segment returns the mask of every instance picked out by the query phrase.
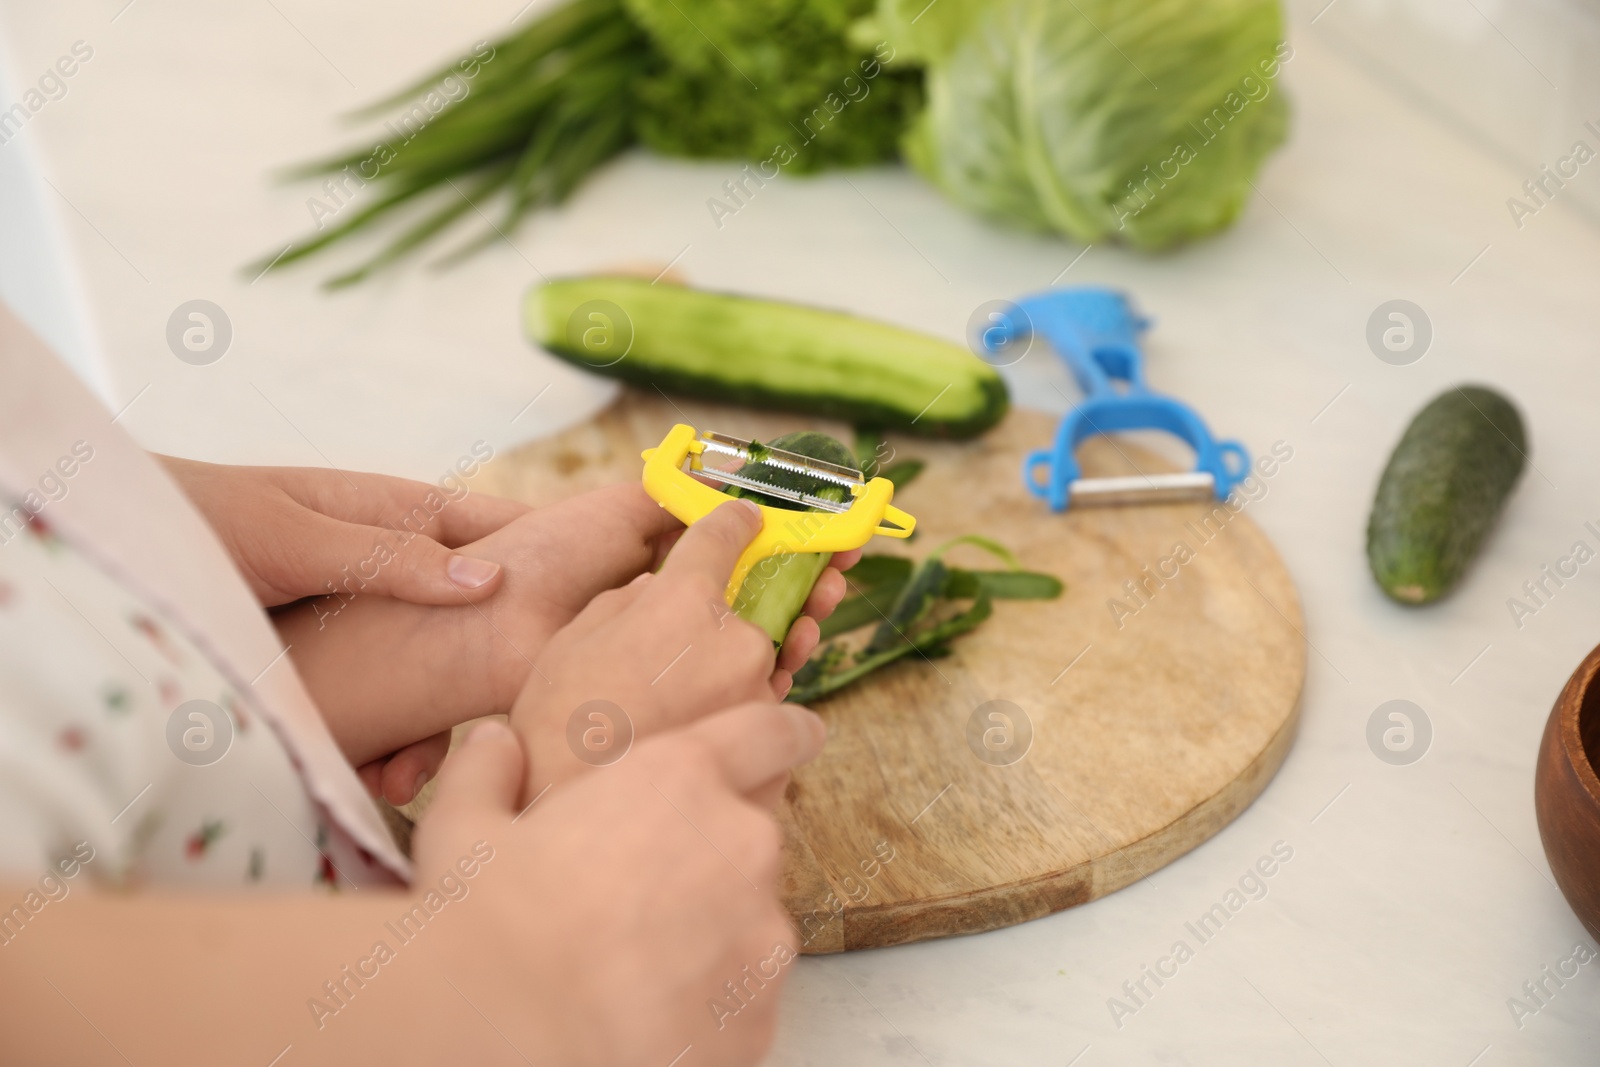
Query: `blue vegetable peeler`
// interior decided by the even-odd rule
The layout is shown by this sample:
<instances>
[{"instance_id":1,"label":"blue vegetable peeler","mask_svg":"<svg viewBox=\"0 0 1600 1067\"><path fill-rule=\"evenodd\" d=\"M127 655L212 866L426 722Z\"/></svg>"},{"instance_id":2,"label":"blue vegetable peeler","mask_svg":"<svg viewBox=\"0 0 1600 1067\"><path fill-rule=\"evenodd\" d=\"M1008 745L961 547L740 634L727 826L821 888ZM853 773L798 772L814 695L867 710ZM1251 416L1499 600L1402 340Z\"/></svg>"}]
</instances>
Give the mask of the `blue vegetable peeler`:
<instances>
[{"instance_id":1,"label":"blue vegetable peeler","mask_svg":"<svg viewBox=\"0 0 1600 1067\"><path fill-rule=\"evenodd\" d=\"M1151 322L1136 313L1123 293L1101 287L1075 287L1049 290L1024 298L997 316L996 326L982 333L982 345L993 354L1028 334L1046 340L1067 363L1085 397L1060 423L1053 449L1035 451L1025 459L1022 473L1025 486L1057 512L1075 506L1165 503L1225 498L1250 471L1250 456L1238 441L1216 441L1199 415L1179 400L1151 392L1145 383L1138 336ZM1090 435L1151 428L1177 435L1194 449L1197 459L1194 471L1092 479L1084 478L1074 453L1078 445Z\"/></svg>"}]
</instances>

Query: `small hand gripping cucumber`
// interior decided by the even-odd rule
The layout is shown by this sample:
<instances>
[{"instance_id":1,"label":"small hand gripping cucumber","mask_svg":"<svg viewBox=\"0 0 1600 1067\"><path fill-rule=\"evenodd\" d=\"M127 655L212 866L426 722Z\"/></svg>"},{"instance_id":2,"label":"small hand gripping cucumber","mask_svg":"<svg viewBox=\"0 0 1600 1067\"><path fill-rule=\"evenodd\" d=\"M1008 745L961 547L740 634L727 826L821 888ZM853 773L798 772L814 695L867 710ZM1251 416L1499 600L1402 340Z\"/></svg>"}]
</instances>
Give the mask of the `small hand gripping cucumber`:
<instances>
[{"instance_id":1,"label":"small hand gripping cucumber","mask_svg":"<svg viewBox=\"0 0 1600 1067\"><path fill-rule=\"evenodd\" d=\"M1512 402L1489 387L1457 386L1431 401L1411 422L1392 454L1378 486L1368 526L1367 549L1371 571L1381 588L1394 600L1408 604L1427 604L1446 594L1464 574L1499 515L1526 462L1527 444L1523 420Z\"/></svg>"}]
</instances>

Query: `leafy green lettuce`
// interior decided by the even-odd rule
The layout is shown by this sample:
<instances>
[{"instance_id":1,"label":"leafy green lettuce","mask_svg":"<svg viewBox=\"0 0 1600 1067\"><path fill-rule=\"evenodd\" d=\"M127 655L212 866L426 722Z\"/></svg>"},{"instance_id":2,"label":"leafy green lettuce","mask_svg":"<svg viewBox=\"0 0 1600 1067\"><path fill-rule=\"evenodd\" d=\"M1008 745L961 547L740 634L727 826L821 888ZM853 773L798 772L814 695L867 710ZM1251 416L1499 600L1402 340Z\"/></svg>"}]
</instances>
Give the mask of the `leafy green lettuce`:
<instances>
[{"instance_id":1,"label":"leafy green lettuce","mask_svg":"<svg viewBox=\"0 0 1600 1067\"><path fill-rule=\"evenodd\" d=\"M871 9L871 0L625 0L627 9L664 59L638 79L635 129L645 145L667 154L767 161L793 171L871 164L895 158L902 135L921 102L921 78L915 71L889 71L883 63L893 52L876 41L851 42L848 28Z\"/></svg>"},{"instance_id":2,"label":"leafy green lettuce","mask_svg":"<svg viewBox=\"0 0 1600 1067\"><path fill-rule=\"evenodd\" d=\"M1139 248L1160 249L1219 230L1235 219L1250 193L1250 182L1263 160L1286 136L1288 108L1275 78L1292 53L1284 42L1278 0L934 0L883 0L877 17L852 33L880 32L908 54L926 62L927 104L904 140L908 160L959 204L982 213L1037 229L1061 231L1085 243L1117 238Z\"/></svg>"}]
</instances>

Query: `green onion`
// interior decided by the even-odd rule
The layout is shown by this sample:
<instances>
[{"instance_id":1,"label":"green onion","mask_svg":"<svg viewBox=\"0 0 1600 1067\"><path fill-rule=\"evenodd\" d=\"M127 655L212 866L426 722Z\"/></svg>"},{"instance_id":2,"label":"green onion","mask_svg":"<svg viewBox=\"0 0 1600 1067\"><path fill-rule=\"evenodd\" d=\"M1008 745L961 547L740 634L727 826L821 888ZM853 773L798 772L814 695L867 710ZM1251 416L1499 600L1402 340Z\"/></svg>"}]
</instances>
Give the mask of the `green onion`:
<instances>
[{"instance_id":1,"label":"green onion","mask_svg":"<svg viewBox=\"0 0 1600 1067\"><path fill-rule=\"evenodd\" d=\"M391 121L376 143L370 138L350 150L288 171L289 180L344 175L340 187L371 199L347 218L312 233L245 269L252 276L295 262L413 208L418 216L372 258L328 281L330 289L351 284L421 248L463 217L475 217L486 227L481 236L443 258L445 264L508 234L532 210L562 202L588 175L634 143L634 87L639 75L660 61L619 0L569 0L475 55L489 58L452 63L355 114L368 119L398 108L404 139ZM435 111L420 104L446 84L465 84L467 92ZM419 108L430 116L418 129L404 120ZM490 218L494 197L502 198L498 222ZM349 204L339 200L337 210L341 215Z\"/></svg>"}]
</instances>

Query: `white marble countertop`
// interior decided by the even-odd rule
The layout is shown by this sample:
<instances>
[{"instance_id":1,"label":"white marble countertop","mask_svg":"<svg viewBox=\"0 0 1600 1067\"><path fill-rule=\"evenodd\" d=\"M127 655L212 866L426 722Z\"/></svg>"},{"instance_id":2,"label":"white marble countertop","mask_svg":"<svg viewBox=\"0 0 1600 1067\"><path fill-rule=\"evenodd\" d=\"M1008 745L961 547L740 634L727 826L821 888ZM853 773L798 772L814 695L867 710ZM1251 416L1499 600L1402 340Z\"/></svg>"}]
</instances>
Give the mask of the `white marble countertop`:
<instances>
[{"instance_id":1,"label":"white marble countertop","mask_svg":"<svg viewBox=\"0 0 1600 1067\"><path fill-rule=\"evenodd\" d=\"M0 9L4 72L15 90L83 40L94 55L1 153L0 290L102 382L123 421L148 447L222 461L328 463L432 478L479 437L501 447L589 415L610 390L528 349L518 334L518 295L538 276L633 260L674 260L695 282L860 310L958 338L978 304L1064 281L1125 285L1159 321L1149 347L1149 377L1258 451L1281 438L1296 451L1253 514L1277 542L1301 588L1312 649L1299 740L1262 798L1214 840L1143 882L1087 906L991 934L798 963L773 1064L1435 1064L1453 1067L1592 1062L1600 1031L1600 965L1588 965L1535 1014L1514 1019L1507 998L1588 939L1550 880L1532 809L1532 768L1543 721L1568 672L1600 637L1600 578L1586 570L1518 629L1506 602L1600 518L1600 470L1593 460L1600 378L1600 232L1559 198L1518 231L1504 205L1543 160L1520 173L1389 92L1302 23L1284 77L1296 107L1292 143L1271 162L1240 225L1220 238L1160 259L1006 233L966 217L896 168L771 184L719 230L704 204L736 167L630 157L602 173L571 202L451 273L407 270L331 298L314 288L327 264L250 281L238 268L308 228L307 188L269 185L268 170L343 142L335 116L393 86L455 44L500 31L520 1L319 5L307 0L209 4L194 0L80 0ZM1456 596L1426 611L1403 611L1383 600L1365 571L1363 531L1376 476L1408 416L1446 385L1491 382L1517 398L1532 428L1532 464L1484 555ZM1115 1020L1108 1001L1153 963L1277 841L1294 854L1247 907L1131 1015ZM1368 315L1394 297L1419 303L1434 325L1430 351L1409 367L1381 363L1363 339ZM164 339L172 309L198 297L222 306L235 334L225 358L202 368L175 360ZM1418 763L1391 767L1367 748L1367 717L1389 699L1413 700L1432 722L1432 746ZM1059 367L1025 359L1012 378L1023 403L1071 389ZM43 207L15 210L31 190Z\"/></svg>"}]
</instances>

